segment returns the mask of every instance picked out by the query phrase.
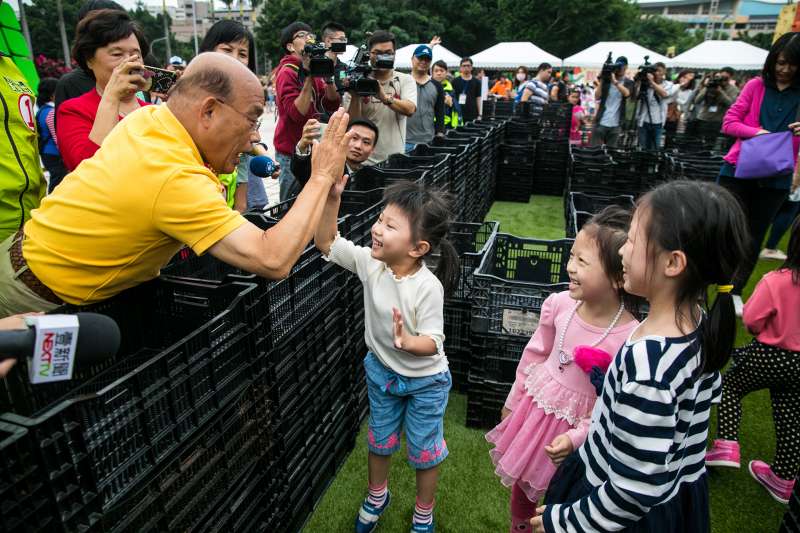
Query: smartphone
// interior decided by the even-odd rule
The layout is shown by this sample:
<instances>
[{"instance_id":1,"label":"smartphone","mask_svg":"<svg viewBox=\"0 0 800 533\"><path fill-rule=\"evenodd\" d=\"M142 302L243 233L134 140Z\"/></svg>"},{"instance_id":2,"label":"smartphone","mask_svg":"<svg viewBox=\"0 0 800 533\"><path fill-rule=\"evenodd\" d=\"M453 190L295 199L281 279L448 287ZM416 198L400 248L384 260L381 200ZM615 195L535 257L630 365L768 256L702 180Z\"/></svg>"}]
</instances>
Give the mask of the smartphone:
<instances>
[{"instance_id":1,"label":"smartphone","mask_svg":"<svg viewBox=\"0 0 800 533\"><path fill-rule=\"evenodd\" d=\"M177 73L175 72L155 67L145 66L145 78L149 79L150 85L149 91L165 94L167 93L177 80Z\"/></svg>"},{"instance_id":2,"label":"smartphone","mask_svg":"<svg viewBox=\"0 0 800 533\"><path fill-rule=\"evenodd\" d=\"M318 139L320 139L321 140L328 125L327 123L322 123L322 121L319 125L319 130Z\"/></svg>"}]
</instances>

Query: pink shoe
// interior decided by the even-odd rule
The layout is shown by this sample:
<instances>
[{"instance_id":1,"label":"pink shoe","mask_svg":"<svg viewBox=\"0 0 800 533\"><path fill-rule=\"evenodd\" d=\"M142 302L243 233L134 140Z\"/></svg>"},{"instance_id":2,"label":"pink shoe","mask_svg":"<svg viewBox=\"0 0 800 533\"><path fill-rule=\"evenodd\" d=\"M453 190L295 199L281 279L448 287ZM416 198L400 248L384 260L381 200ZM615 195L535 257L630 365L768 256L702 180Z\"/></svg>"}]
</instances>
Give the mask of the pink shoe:
<instances>
[{"instance_id":1,"label":"pink shoe","mask_svg":"<svg viewBox=\"0 0 800 533\"><path fill-rule=\"evenodd\" d=\"M738 441L715 439L712 444L712 447L706 452L705 459L706 466L723 466L727 467L740 468L740 449Z\"/></svg>"},{"instance_id":2,"label":"pink shoe","mask_svg":"<svg viewBox=\"0 0 800 533\"><path fill-rule=\"evenodd\" d=\"M786 480L779 477L773 472L768 464L759 460L754 460L749 463L749 470L753 478L764 487L773 498L780 503L784 504L788 504L794 485L794 480Z\"/></svg>"}]
</instances>

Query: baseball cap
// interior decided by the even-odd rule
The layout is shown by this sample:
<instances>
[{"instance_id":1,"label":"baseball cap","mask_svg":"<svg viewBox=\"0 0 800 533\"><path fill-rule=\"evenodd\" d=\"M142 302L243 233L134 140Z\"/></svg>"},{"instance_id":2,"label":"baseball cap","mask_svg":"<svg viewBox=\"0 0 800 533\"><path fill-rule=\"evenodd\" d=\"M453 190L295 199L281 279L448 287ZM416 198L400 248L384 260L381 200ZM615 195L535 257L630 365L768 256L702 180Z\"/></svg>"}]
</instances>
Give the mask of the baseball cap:
<instances>
[{"instance_id":1,"label":"baseball cap","mask_svg":"<svg viewBox=\"0 0 800 533\"><path fill-rule=\"evenodd\" d=\"M414 51L413 55L418 58L425 57L432 59L432 50L430 46L423 44L417 46Z\"/></svg>"},{"instance_id":2,"label":"baseball cap","mask_svg":"<svg viewBox=\"0 0 800 533\"><path fill-rule=\"evenodd\" d=\"M179 56L172 56L169 61L169 64L175 66L181 66L185 67L186 65L185 61Z\"/></svg>"},{"instance_id":3,"label":"baseball cap","mask_svg":"<svg viewBox=\"0 0 800 533\"><path fill-rule=\"evenodd\" d=\"M628 65L628 61L626 57L624 56L620 56L616 59L615 64L619 66L626 66Z\"/></svg>"}]
</instances>

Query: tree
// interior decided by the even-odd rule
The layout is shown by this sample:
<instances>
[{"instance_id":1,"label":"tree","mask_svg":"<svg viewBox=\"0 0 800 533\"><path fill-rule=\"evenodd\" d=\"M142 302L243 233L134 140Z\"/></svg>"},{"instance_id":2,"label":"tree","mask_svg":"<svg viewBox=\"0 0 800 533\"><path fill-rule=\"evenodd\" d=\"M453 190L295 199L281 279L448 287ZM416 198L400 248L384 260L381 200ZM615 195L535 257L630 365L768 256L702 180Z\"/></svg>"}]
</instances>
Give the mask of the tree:
<instances>
[{"instance_id":1,"label":"tree","mask_svg":"<svg viewBox=\"0 0 800 533\"><path fill-rule=\"evenodd\" d=\"M32 50L34 55L42 55L52 58L62 57L64 53L64 46L61 38L60 31L53 31L59 11L58 0L33 0L32 5L26 6L27 18L31 36ZM67 43L71 43L74 39L74 35L77 22L77 16L82 0L60 0L64 32L66 36Z\"/></svg>"},{"instance_id":2,"label":"tree","mask_svg":"<svg viewBox=\"0 0 800 533\"><path fill-rule=\"evenodd\" d=\"M667 53L667 49L674 46L678 55L698 44L704 39L702 33L690 33L686 24L659 16L651 15L637 18L630 26L625 35L627 40L633 41L640 45L663 55Z\"/></svg>"},{"instance_id":3,"label":"tree","mask_svg":"<svg viewBox=\"0 0 800 533\"><path fill-rule=\"evenodd\" d=\"M752 45L768 50L771 48L773 40L773 33L760 33L753 35L751 35L746 31L739 34L739 39Z\"/></svg>"},{"instance_id":4,"label":"tree","mask_svg":"<svg viewBox=\"0 0 800 533\"><path fill-rule=\"evenodd\" d=\"M428 42L433 35L441 35L444 45L456 53L465 55L477 52L497 42L493 27L497 11L497 0L435 0L423 3L409 0L376 0L368 2L360 2L356 0L311 0L301 3L285 0L269 1L268 7L257 19L256 35L260 49L265 50L275 61L284 54L279 45L279 35L282 28L297 20L304 21L317 30L328 20L334 20L346 26L349 42L358 46L366 40L367 33L386 28L396 34L399 46L417 42Z\"/></svg>"},{"instance_id":5,"label":"tree","mask_svg":"<svg viewBox=\"0 0 800 533\"><path fill-rule=\"evenodd\" d=\"M514 0L497 0L497 39L501 41L531 41L545 50L560 57L566 57L603 40L619 40L625 33L627 27L634 23L639 13L638 5L626 0L573 0L566 2L547 0L529 0L525 3Z\"/></svg>"}]
</instances>

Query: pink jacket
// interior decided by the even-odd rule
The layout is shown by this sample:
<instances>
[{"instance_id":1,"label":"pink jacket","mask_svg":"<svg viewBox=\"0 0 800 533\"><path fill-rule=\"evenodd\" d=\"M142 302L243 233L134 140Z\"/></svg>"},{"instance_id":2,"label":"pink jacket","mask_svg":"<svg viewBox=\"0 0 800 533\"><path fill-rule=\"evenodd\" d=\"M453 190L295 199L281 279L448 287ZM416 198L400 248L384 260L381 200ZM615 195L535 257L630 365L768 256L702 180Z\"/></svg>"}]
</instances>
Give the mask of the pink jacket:
<instances>
[{"instance_id":1,"label":"pink jacket","mask_svg":"<svg viewBox=\"0 0 800 533\"><path fill-rule=\"evenodd\" d=\"M768 273L760 280L744 307L742 319L746 327L761 343L800 353L800 314L796 313L800 306L800 285L794 284L792 271L788 269L780 269Z\"/></svg>"},{"instance_id":2,"label":"pink jacket","mask_svg":"<svg viewBox=\"0 0 800 533\"><path fill-rule=\"evenodd\" d=\"M742 140L754 137L761 128L760 121L760 114L766 88L761 77L756 77L747 82L737 99L724 116L722 127L722 133L737 138L737 140L723 160L733 165L737 164L741 148ZM795 153L800 147L800 137L794 135L793 142Z\"/></svg>"}]
</instances>

